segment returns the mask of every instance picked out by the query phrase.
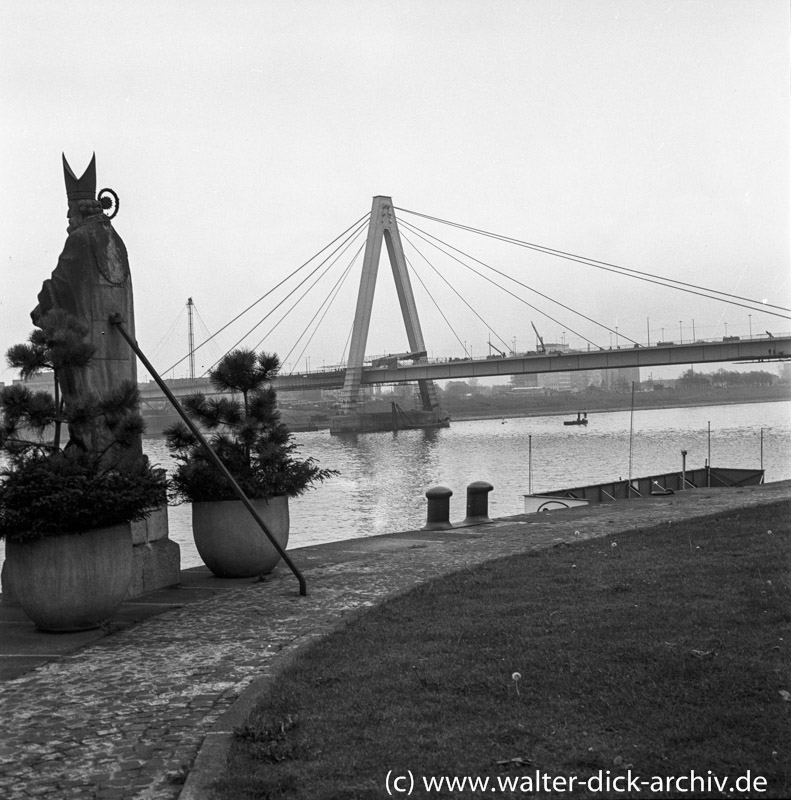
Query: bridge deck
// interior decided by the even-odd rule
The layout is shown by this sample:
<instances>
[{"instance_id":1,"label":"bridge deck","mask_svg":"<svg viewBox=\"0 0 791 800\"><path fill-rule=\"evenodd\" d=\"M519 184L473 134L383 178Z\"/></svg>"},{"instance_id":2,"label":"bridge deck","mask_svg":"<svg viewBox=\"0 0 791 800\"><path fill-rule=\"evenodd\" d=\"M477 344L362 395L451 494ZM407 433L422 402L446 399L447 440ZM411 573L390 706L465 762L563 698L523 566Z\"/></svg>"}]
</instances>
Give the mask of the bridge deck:
<instances>
[{"instance_id":1,"label":"bridge deck","mask_svg":"<svg viewBox=\"0 0 791 800\"><path fill-rule=\"evenodd\" d=\"M364 367L361 381L363 385L417 381L421 379L440 380L524 374L637 367L669 366L702 363L781 360L791 358L791 336L784 335L771 338L765 336L714 342L702 341L686 344L665 344L654 346L637 346L543 355L532 353L508 357L422 362L410 365L396 366ZM339 368L295 375L280 375L274 385L278 391L301 390L320 388L337 388L343 385L345 369Z\"/></svg>"}]
</instances>

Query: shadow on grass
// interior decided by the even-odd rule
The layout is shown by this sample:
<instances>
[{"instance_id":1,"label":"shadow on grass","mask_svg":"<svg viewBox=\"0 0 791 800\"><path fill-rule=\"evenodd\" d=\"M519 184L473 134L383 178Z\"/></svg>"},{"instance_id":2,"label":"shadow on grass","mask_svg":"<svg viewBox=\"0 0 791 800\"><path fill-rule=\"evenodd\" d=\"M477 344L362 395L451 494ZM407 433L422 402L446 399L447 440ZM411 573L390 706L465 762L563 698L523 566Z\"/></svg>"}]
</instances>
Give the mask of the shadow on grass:
<instances>
[{"instance_id":1,"label":"shadow on grass","mask_svg":"<svg viewBox=\"0 0 791 800\"><path fill-rule=\"evenodd\" d=\"M558 796L544 787L516 782L516 792L493 790L503 778L535 778L535 773L578 779L568 797L789 797L789 598L788 546L791 502L685 521L528 553L440 579L376 607L303 652L235 736L227 775L217 783L218 798L386 798L386 775L414 774L414 797ZM642 780L692 775L702 776L697 791L681 791L674 785L643 784L640 792L591 792L578 781L632 776ZM487 789L426 790L421 776L490 777ZM767 781L740 792L718 791L710 778L734 780L749 773Z\"/></svg>"}]
</instances>

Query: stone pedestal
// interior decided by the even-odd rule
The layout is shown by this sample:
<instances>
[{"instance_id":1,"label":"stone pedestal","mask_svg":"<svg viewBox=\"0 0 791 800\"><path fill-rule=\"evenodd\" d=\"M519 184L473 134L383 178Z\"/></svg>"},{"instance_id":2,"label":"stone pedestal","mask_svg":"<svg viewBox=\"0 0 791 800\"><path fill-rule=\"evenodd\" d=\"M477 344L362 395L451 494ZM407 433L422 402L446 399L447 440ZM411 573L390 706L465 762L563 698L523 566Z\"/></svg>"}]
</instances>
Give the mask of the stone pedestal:
<instances>
[{"instance_id":1,"label":"stone pedestal","mask_svg":"<svg viewBox=\"0 0 791 800\"><path fill-rule=\"evenodd\" d=\"M132 581L127 595L127 599L162 588L175 585L180 582L180 546L168 538L168 524L167 507L163 506L155 511L146 520L131 523L132 533L134 561Z\"/></svg>"}]
</instances>

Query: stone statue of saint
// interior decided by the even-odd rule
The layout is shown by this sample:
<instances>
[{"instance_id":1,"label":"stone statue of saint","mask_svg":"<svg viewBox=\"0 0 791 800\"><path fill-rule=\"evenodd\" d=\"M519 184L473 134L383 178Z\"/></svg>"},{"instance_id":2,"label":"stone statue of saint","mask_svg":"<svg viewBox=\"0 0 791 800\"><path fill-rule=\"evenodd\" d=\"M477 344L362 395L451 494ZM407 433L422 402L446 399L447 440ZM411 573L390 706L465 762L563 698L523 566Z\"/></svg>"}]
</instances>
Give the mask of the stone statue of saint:
<instances>
[{"instance_id":1,"label":"stone statue of saint","mask_svg":"<svg viewBox=\"0 0 791 800\"><path fill-rule=\"evenodd\" d=\"M109 319L111 314L119 313L127 330L134 337L133 292L127 252L122 240L111 224L111 217L104 213L104 203L96 197L96 169L95 154L83 175L78 179L63 156L63 164L68 204L68 237L51 278L45 281L38 297L38 305L30 314L35 325L52 309L64 309L89 327L88 341L96 348L92 363L86 368L60 370L59 381L66 408L71 400L91 393L100 397L130 381L137 387L137 367L135 354ZM72 444L100 453L106 448L108 432L100 425L89 423L85 425L70 424L70 439ZM138 441L127 453L132 457L142 455L142 442ZM101 190L113 195L117 212L117 197L109 190Z\"/></svg>"}]
</instances>

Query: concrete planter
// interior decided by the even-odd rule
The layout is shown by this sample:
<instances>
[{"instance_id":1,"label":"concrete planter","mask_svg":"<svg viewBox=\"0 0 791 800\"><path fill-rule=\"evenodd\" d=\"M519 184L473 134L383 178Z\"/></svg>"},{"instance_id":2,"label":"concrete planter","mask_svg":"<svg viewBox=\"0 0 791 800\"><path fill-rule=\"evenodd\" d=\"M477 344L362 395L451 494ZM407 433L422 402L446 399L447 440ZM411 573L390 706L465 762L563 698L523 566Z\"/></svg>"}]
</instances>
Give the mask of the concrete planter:
<instances>
[{"instance_id":1,"label":"concrete planter","mask_svg":"<svg viewBox=\"0 0 791 800\"><path fill-rule=\"evenodd\" d=\"M57 632L90 630L101 626L119 607L125 598L132 578L133 560L131 525L125 524L80 533L49 537L27 542L6 541L6 555L9 582L14 596L23 610L41 630Z\"/></svg>"},{"instance_id":2,"label":"concrete planter","mask_svg":"<svg viewBox=\"0 0 791 800\"><path fill-rule=\"evenodd\" d=\"M193 534L198 552L206 565L218 578L247 578L271 572L282 557L241 501L237 500L193 503L192 510ZM288 543L289 529L289 517L288 498L283 495L267 500L253 500L252 504L284 551Z\"/></svg>"}]
</instances>

